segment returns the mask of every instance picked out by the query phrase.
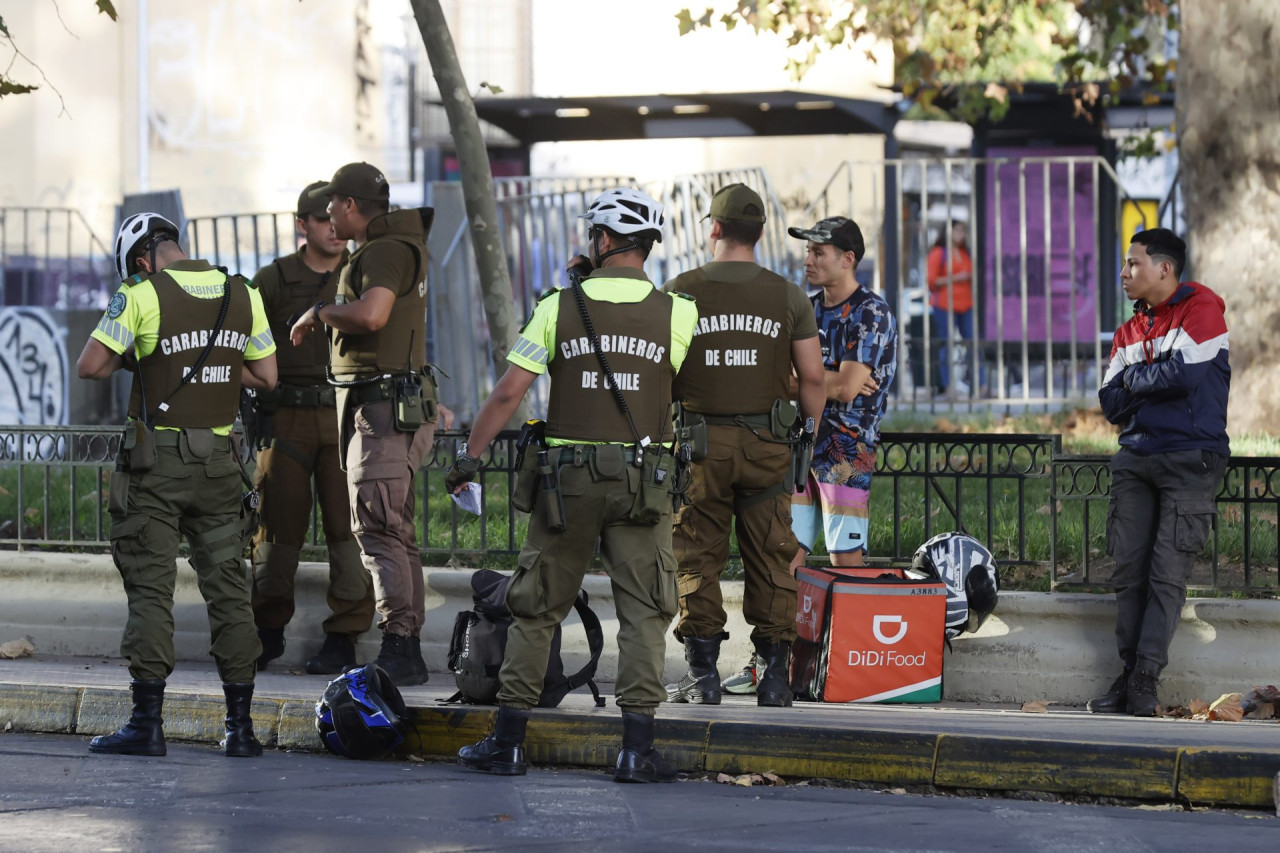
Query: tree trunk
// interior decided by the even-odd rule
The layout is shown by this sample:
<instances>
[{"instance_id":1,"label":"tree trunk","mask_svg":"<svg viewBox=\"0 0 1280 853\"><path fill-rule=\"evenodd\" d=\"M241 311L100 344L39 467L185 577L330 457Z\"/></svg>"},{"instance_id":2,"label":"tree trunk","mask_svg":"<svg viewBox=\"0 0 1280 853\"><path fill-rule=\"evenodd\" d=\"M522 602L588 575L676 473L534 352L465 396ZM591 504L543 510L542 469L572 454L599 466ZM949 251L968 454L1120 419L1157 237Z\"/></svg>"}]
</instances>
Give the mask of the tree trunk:
<instances>
[{"instance_id":1,"label":"tree trunk","mask_svg":"<svg viewBox=\"0 0 1280 853\"><path fill-rule=\"evenodd\" d=\"M490 355L496 376L501 376L507 367L506 357L517 335L513 312L513 294L499 224L491 169L473 100L468 90L439 0L410 0L446 112L460 165L463 193L483 295L485 313L490 330Z\"/></svg>"},{"instance_id":2,"label":"tree trunk","mask_svg":"<svg viewBox=\"0 0 1280 853\"><path fill-rule=\"evenodd\" d=\"M1280 302L1276 298L1276 279L1280 266L1280 102L1280 4L1272 0L1182 0L1176 114L1193 275L1225 298L1233 380L1229 406L1229 430L1234 436L1250 432L1275 432L1280 417Z\"/></svg>"}]
</instances>

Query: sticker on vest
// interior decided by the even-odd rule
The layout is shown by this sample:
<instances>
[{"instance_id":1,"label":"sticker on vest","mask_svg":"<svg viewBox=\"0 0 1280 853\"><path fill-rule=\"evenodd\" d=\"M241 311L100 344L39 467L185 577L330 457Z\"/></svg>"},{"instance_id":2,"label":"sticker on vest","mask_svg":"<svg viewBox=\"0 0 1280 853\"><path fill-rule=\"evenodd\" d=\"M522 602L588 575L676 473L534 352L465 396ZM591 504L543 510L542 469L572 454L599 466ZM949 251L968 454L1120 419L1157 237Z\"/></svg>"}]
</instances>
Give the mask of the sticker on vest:
<instances>
[{"instance_id":1,"label":"sticker on vest","mask_svg":"<svg viewBox=\"0 0 1280 853\"><path fill-rule=\"evenodd\" d=\"M425 296L427 289L427 279L425 278L418 284L418 294L420 297Z\"/></svg>"},{"instance_id":2,"label":"sticker on vest","mask_svg":"<svg viewBox=\"0 0 1280 853\"><path fill-rule=\"evenodd\" d=\"M123 292L117 292L111 298L107 307L107 316L112 319L118 318L124 311L127 305L127 298Z\"/></svg>"}]
</instances>

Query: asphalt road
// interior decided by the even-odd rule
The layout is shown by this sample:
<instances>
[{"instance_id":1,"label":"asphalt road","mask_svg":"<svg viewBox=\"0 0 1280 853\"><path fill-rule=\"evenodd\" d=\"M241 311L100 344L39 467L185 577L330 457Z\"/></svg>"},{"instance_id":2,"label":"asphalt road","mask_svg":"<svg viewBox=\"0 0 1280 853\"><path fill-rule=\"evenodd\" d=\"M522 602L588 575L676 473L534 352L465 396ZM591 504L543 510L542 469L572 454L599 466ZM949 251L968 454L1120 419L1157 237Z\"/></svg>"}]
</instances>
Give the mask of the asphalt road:
<instances>
[{"instance_id":1,"label":"asphalt road","mask_svg":"<svg viewBox=\"0 0 1280 853\"><path fill-rule=\"evenodd\" d=\"M270 751L261 759L226 759L214 748L173 744L163 759L89 755L86 737L4 734L0 735L0 851L236 851L380 853L399 851L569 850L900 851L1035 851L1045 853L1212 851L1273 848L1280 821L1268 815L934 796L800 785L749 788L698 780L647 786L618 785L601 771L535 770L521 779L500 779L449 764L407 761L356 762L324 755Z\"/></svg>"}]
</instances>

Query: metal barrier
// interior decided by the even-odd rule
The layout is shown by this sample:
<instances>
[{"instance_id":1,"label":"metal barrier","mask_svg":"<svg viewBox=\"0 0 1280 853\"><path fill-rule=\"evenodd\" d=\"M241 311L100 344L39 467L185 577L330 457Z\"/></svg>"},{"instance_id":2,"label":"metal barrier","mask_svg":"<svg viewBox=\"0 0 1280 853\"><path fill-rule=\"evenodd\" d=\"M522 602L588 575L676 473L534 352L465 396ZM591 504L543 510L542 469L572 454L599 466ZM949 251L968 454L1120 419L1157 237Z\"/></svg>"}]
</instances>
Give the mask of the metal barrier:
<instances>
[{"instance_id":1,"label":"metal barrier","mask_svg":"<svg viewBox=\"0 0 1280 853\"><path fill-rule=\"evenodd\" d=\"M251 279L261 268L276 258L296 251L299 243L295 227L295 213L286 211L193 217L186 221L186 237L188 252L191 257L201 258Z\"/></svg>"},{"instance_id":2,"label":"metal barrier","mask_svg":"<svg viewBox=\"0 0 1280 853\"><path fill-rule=\"evenodd\" d=\"M0 305L41 307L61 309L104 309L111 294L119 283L111 253L95 235L79 211L65 208L3 207L0 211Z\"/></svg>"},{"instance_id":3,"label":"metal barrier","mask_svg":"<svg viewBox=\"0 0 1280 853\"><path fill-rule=\"evenodd\" d=\"M870 505L872 562L907 564L919 545L937 533L960 529L988 544L1006 576L1024 586L1062 589L1107 588L1114 564L1105 554L1105 522L1110 478L1107 457L1063 455L1059 435L886 433L880 446ZM119 428L0 427L0 547L107 550L109 526L106 488L119 444ZM479 518L462 513L443 492L443 477L465 432L439 432L420 479L419 542L428 558L509 564L523 541L527 518L513 510L508 497L514 484L514 432L504 432L484 454L480 475L486 510ZM1217 498L1217 525L1191 579L1192 587L1260 595L1278 594L1280 458L1232 457ZM320 546L324 541L314 510L309 545ZM323 560L323 551L313 550L310 556Z\"/></svg>"},{"instance_id":4,"label":"metal barrier","mask_svg":"<svg viewBox=\"0 0 1280 853\"><path fill-rule=\"evenodd\" d=\"M893 396L900 406L934 408L938 404L1049 406L1093 395L1103 374L1122 301L1118 285L1120 205L1129 198L1110 163L1098 156L1007 156L981 158L916 158L842 163L805 212L805 222L835 214L853 216L863 228L870 262L869 285L886 296L900 321L899 369ZM951 308L931 311L926 266L935 238L941 235L947 252L952 238L947 222L967 223L972 267L973 310L963 317ZM943 364L956 381L945 398L936 399L933 389ZM972 321L973 335L959 334Z\"/></svg>"}]
</instances>

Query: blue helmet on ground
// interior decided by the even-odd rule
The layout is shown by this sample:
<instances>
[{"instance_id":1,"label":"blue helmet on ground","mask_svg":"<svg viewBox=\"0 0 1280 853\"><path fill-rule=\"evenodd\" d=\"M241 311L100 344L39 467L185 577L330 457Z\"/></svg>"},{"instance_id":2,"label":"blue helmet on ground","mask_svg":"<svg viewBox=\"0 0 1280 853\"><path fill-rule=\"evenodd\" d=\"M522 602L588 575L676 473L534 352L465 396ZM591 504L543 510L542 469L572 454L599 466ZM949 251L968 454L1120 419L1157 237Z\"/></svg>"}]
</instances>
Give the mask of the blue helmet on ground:
<instances>
[{"instance_id":1,"label":"blue helmet on ground","mask_svg":"<svg viewBox=\"0 0 1280 853\"><path fill-rule=\"evenodd\" d=\"M946 627L946 636L949 640L962 633L977 631L995 608L999 589L999 578L993 554L975 538L959 532L949 532L935 536L920 546L913 558L913 569L929 577L935 577L945 582L948 588Z\"/></svg>"},{"instance_id":2,"label":"blue helmet on ground","mask_svg":"<svg viewBox=\"0 0 1280 853\"><path fill-rule=\"evenodd\" d=\"M403 698L387 673L373 663L362 667L354 668L331 681L316 706L316 728L325 747L334 754L357 759L377 758L388 753L403 741L403 728L407 710Z\"/></svg>"}]
</instances>

